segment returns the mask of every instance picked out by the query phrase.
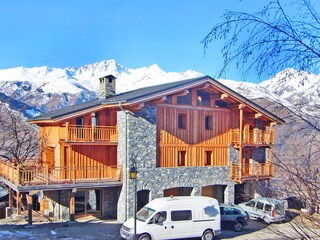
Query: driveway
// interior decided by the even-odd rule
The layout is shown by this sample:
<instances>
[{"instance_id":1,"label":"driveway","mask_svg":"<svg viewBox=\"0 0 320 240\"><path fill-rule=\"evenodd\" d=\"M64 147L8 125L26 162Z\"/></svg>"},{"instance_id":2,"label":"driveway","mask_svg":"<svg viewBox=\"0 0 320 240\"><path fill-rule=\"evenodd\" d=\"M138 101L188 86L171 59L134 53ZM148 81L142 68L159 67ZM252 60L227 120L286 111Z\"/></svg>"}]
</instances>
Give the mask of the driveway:
<instances>
[{"instance_id":1,"label":"driveway","mask_svg":"<svg viewBox=\"0 0 320 240\"><path fill-rule=\"evenodd\" d=\"M115 221L106 221L97 219L92 217L88 218L78 219L75 223L57 222L52 223L36 222L31 226L28 226L26 221L23 219L13 220L15 219L4 219L0 220L0 239L35 240L39 239L44 240L50 239L59 240L121 240L119 233L121 226L121 224ZM254 240L261 239L265 240L278 239L284 239L284 235L295 236L289 223L275 224L267 225L260 221L250 221L249 225L245 227L243 231L239 233L232 230L223 229L222 234L214 239L219 240Z\"/></svg>"}]
</instances>

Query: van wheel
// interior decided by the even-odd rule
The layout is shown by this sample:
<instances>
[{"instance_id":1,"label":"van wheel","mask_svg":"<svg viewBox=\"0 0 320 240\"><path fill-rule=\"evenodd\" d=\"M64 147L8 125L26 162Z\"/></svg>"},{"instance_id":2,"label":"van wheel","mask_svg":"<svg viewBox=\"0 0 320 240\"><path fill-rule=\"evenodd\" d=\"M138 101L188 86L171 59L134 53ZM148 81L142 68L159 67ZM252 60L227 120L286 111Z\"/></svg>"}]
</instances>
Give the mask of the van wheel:
<instances>
[{"instance_id":1,"label":"van wheel","mask_svg":"<svg viewBox=\"0 0 320 240\"><path fill-rule=\"evenodd\" d=\"M237 232L239 232L243 230L243 225L241 224L242 223L236 222L233 227L233 229Z\"/></svg>"},{"instance_id":2,"label":"van wheel","mask_svg":"<svg viewBox=\"0 0 320 240\"><path fill-rule=\"evenodd\" d=\"M145 234L140 235L138 239L139 240L151 240L151 239L150 235L145 233Z\"/></svg>"},{"instance_id":3,"label":"van wheel","mask_svg":"<svg viewBox=\"0 0 320 240\"><path fill-rule=\"evenodd\" d=\"M263 219L266 224L270 224L270 219L268 217L264 217Z\"/></svg>"},{"instance_id":4,"label":"van wheel","mask_svg":"<svg viewBox=\"0 0 320 240\"><path fill-rule=\"evenodd\" d=\"M204 240L213 240L214 234L211 230L206 230L203 234L201 239Z\"/></svg>"}]
</instances>

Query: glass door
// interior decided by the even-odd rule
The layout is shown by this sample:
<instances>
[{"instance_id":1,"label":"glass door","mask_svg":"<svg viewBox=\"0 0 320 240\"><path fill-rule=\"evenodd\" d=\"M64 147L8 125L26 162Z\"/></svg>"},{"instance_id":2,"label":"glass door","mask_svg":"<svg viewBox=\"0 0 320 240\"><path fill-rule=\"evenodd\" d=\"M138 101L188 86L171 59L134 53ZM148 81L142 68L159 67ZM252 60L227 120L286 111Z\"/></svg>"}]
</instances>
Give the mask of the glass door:
<instances>
[{"instance_id":1,"label":"glass door","mask_svg":"<svg viewBox=\"0 0 320 240\"><path fill-rule=\"evenodd\" d=\"M90 214L100 214L101 208L101 190L95 189L90 189L92 190L87 190L77 191L75 194L75 214L77 215Z\"/></svg>"}]
</instances>

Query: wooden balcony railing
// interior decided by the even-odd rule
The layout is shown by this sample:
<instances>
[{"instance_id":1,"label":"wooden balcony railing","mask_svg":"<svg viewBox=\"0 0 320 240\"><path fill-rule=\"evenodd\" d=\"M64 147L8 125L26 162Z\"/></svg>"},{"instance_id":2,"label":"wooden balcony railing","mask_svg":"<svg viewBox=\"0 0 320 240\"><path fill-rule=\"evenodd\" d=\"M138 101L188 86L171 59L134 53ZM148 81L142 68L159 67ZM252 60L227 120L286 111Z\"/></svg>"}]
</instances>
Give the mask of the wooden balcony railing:
<instances>
[{"instance_id":1,"label":"wooden balcony railing","mask_svg":"<svg viewBox=\"0 0 320 240\"><path fill-rule=\"evenodd\" d=\"M0 161L0 176L17 185L46 185L64 183L92 182L111 181L121 181L122 175L121 170L121 166L106 166L102 165L100 166L88 167L84 166L78 167L53 167L55 168L42 167L38 165L15 166L10 162Z\"/></svg>"},{"instance_id":2,"label":"wooden balcony railing","mask_svg":"<svg viewBox=\"0 0 320 240\"><path fill-rule=\"evenodd\" d=\"M66 126L60 128L60 139L62 139L66 141L71 141L92 142L96 141L111 142L117 142L118 136L117 131L117 127L115 126L93 126L95 125L90 126L70 125L66 124Z\"/></svg>"},{"instance_id":3,"label":"wooden balcony railing","mask_svg":"<svg viewBox=\"0 0 320 240\"><path fill-rule=\"evenodd\" d=\"M231 175L232 179L238 182L242 182L246 180L270 178L274 176L274 165L271 161L266 163L260 163L246 164L242 166L242 169L240 169L240 165L235 163L231 163Z\"/></svg>"},{"instance_id":4,"label":"wooden balcony railing","mask_svg":"<svg viewBox=\"0 0 320 240\"><path fill-rule=\"evenodd\" d=\"M259 129L255 129L253 130L247 131L243 131L242 134L242 143L244 144L263 145L269 145L274 144L274 132L272 131L263 131ZM235 130L231 130L229 131L229 135L230 143L235 144L240 144L240 131L241 130L237 129Z\"/></svg>"}]
</instances>

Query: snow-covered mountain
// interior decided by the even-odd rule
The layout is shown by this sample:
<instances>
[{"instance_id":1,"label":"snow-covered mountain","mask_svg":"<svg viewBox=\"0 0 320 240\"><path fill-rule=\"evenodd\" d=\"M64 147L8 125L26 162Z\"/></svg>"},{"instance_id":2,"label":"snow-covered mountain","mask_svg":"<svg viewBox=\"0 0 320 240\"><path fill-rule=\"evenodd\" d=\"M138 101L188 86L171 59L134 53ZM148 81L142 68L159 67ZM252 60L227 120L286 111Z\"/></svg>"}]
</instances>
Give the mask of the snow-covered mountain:
<instances>
[{"instance_id":1,"label":"snow-covered mountain","mask_svg":"<svg viewBox=\"0 0 320 240\"><path fill-rule=\"evenodd\" d=\"M195 77L202 76L203 74L190 70L182 73L172 72L165 72L155 64L148 67L144 67L135 69L127 68L119 64L114 60L105 60L100 62L83 66L79 68L68 67L64 69L58 68L51 68L46 66L30 68L20 67L8 69L0 70L0 100L4 101L10 104L13 109L17 109L24 106L26 116L31 117L47 111L91 100L97 96L98 84L98 78L111 74L117 77L117 87L116 91L119 93L143 87L165 83L173 81ZM289 106L303 102L313 105L320 102L320 76L310 74L303 72L298 72L292 69L287 69L270 79L257 84L230 80L219 80L225 85L250 99L265 98L279 101Z\"/></svg>"}]
</instances>

